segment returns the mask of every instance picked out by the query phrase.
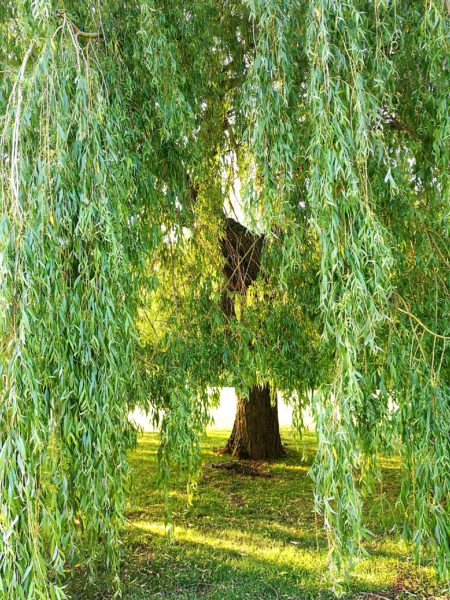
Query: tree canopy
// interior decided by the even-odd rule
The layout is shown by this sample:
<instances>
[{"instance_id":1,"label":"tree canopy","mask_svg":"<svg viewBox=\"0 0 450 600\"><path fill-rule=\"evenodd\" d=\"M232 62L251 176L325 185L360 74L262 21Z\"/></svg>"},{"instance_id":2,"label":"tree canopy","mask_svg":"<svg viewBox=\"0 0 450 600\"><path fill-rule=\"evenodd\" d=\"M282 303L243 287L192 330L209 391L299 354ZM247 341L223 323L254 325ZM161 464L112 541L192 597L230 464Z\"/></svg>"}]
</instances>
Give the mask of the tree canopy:
<instances>
[{"instance_id":1,"label":"tree canopy","mask_svg":"<svg viewBox=\"0 0 450 600\"><path fill-rule=\"evenodd\" d=\"M193 0L189 2L149 0L99 1L4 0L0 7L1 220L0 225L0 504L0 589L5 598L63 598L63 565L81 554L92 570L102 563L117 579L127 476L126 452L134 438L126 414L135 405L145 406L161 419L160 477L165 488L174 469L188 469L194 482L198 467L199 435L207 424L212 388L270 383L292 401L300 433L302 409L312 407L320 444L314 468L317 507L328 533L331 567L344 572L361 553L367 532L362 509L382 452L400 443L404 472L401 500L404 506L405 535L413 540L418 555L432 558L444 578L450 573L450 334L449 201L450 113L448 104L450 7L445 1L363 0ZM243 293L226 285L222 247L226 218L232 216L264 240L260 275ZM223 314L224 294L232 304L234 315Z\"/></svg>"}]
</instances>

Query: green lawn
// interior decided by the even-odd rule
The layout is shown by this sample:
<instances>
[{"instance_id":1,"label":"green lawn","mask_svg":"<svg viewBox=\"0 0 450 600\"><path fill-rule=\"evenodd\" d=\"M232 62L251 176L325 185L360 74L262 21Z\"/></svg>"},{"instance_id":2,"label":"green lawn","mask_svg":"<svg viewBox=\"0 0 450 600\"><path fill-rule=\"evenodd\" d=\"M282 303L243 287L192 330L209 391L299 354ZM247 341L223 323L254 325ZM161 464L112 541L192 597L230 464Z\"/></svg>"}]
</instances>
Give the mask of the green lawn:
<instances>
[{"instance_id":1,"label":"green lawn","mask_svg":"<svg viewBox=\"0 0 450 600\"><path fill-rule=\"evenodd\" d=\"M217 600L260 599L321 599L334 598L327 580L326 557L326 544L320 522L316 522L313 510L313 483L307 475L314 453L315 440L313 432L305 435L305 461L289 430L283 429L283 438L288 447L288 458L262 465L272 473L273 478L249 477L211 468L210 463L225 460L214 451L226 441L227 431L211 431L205 439L203 447L203 473L193 505L188 508L182 483L173 493L175 532L174 540L169 542L165 533L165 509L163 501L154 484L156 463L157 437L154 433L140 436L138 448L131 454L132 486L129 502L122 579L125 600L164 599L178 600L211 599ZM416 567L396 532L399 525L395 512L395 491L398 487L400 475L397 459L386 459L383 466L389 487L378 494L366 507L376 538L367 546L371 556L360 563L352 576L348 598L367 600L427 598L449 598L435 583L431 566ZM101 582L84 594L76 593L81 577L71 588L75 598L92 599L110 598L110 594L100 588Z\"/></svg>"}]
</instances>

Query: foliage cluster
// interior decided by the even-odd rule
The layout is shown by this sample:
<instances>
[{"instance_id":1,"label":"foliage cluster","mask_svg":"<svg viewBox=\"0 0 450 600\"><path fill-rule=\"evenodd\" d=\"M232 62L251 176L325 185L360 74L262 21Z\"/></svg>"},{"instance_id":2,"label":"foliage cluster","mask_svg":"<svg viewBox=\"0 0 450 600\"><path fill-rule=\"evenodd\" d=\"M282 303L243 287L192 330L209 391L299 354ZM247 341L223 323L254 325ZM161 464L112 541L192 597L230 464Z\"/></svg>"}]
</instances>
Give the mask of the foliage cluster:
<instances>
[{"instance_id":1,"label":"foliage cluster","mask_svg":"<svg viewBox=\"0 0 450 600\"><path fill-rule=\"evenodd\" d=\"M166 488L174 468L198 473L200 435L208 420L211 387L269 382L293 402L301 430L301 410L311 402L320 442L314 468L316 507L327 528L331 565L342 572L361 552L367 529L361 505L379 468L379 453L400 438L404 472L401 494L406 536L413 540L417 555L433 558L441 576L449 578L450 561L449 238L449 11L445 1L364 0L193 0L188 3L155 0L101 1L4 0L0 7L1 218L0 227L0 500L1 504L0 589L6 598L62 598L62 568L82 550L92 570L100 561L117 577L127 471L125 453L133 438L126 412L137 403L153 411L161 424L160 478ZM220 243L225 215L234 212L252 229L265 235L262 275L245 296L225 291ZM227 320L221 308L224 293L231 294L236 316Z\"/></svg>"}]
</instances>

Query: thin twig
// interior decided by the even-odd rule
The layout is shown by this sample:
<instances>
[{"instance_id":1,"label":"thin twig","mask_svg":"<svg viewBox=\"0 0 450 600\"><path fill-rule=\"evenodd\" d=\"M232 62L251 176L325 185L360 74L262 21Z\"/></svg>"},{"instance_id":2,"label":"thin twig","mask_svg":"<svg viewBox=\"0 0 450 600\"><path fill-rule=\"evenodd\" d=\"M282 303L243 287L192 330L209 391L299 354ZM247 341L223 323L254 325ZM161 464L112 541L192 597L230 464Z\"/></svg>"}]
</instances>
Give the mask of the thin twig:
<instances>
[{"instance_id":1,"label":"thin twig","mask_svg":"<svg viewBox=\"0 0 450 600\"><path fill-rule=\"evenodd\" d=\"M16 214L17 217L21 213L20 198L20 179L18 171L18 160L20 141L20 135L21 113L23 94L23 81L27 64L30 56L34 48L34 39L30 45L25 55L19 71L18 79L17 92L16 112L14 121L12 137L12 145L10 158L11 162L11 171L10 180L11 194L15 204Z\"/></svg>"},{"instance_id":2,"label":"thin twig","mask_svg":"<svg viewBox=\"0 0 450 600\"><path fill-rule=\"evenodd\" d=\"M86 32L81 30L64 11L59 10L55 12L55 17L64 19L70 26L73 32L76 37L81 37L87 39L102 39L104 35L100 32Z\"/></svg>"},{"instance_id":3,"label":"thin twig","mask_svg":"<svg viewBox=\"0 0 450 600\"><path fill-rule=\"evenodd\" d=\"M442 339L446 341L450 341L450 336L445 336L437 333L428 328L420 319L409 311L408 307L403 299L397 293L396 295L402 302L405 307L405 310L397 306L397 310L402 313L408 316L414 320L426 331L437 338Z\"/></svg>"},{"instance_id":4,"label":"thin twig","mask_svg":"<svg viewBox=\"0 0 450 600\"><path fill-rule=\"evenodd\" d=\"M442 253L439 247L435 241L432 237L429 230L427 228L425 231L428 238L431 244L435 249L443 263L450 269L450 264L446 259Z\"/></svg>"}]
</instances>

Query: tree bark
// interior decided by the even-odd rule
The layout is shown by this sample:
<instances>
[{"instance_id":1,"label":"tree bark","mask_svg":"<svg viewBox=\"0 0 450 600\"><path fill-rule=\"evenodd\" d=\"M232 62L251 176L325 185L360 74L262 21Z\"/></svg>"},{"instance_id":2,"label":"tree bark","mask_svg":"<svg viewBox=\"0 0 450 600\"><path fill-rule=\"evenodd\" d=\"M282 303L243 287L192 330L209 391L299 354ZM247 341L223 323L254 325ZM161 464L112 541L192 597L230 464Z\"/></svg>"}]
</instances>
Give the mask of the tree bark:
<instances>
[{"instance_id":1,"label":"tree bark","mask_svg":"<svg viewBox=\"0 0 450 600\"><path fill-rule=\"evenodd\" d=\"M276 402L272 407L270 389L268 385L254 386L249 390L249 399L237 398L237 410L232 433L223 452L239 458L262 459L279 458L285 456L285 451L282 444L279 431L278 408ZM259 236L249 231L245 226L230 218L226 218L225 225L225 234L222 240L222 252L225 259L224 272L226 283L222 295L222 309L225 315L230 319L235 317L234 301L229 292L238 293L245 296L248 288L257 278L260 274L261 266L261 256L264 243L264 236Z\"/></svg>"},{"instance_id":2,"label":"tree bark","mask_svg":"<svg viewBox=\"0 0 450 600\"><path fill-rule=\"evenodd\" d=\"M250 389L248 399L244 399L238 396L236 415L232 433L223 452L242 459L247 458L259 460L285 457L285 450L282 444L279 430L278 411L277 404L272 405L269 385L263 386L254 386Z\"/></svg>"}]
</instances>

